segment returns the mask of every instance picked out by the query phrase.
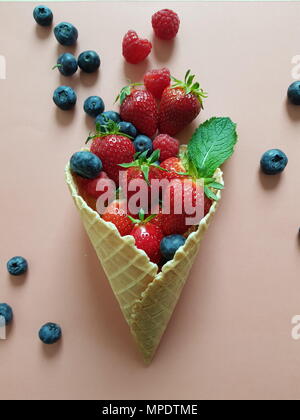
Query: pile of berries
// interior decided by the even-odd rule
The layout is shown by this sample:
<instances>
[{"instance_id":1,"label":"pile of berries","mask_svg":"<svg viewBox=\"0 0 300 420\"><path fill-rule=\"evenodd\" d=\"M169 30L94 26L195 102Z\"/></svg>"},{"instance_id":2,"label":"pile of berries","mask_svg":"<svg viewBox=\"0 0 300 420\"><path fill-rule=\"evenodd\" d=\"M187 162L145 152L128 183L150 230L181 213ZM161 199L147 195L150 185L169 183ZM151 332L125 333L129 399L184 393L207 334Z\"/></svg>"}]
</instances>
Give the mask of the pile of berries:
<instances>
[{"instance_id":1,"label":"pile of berries","mask_svg":"<svg viewBox=\"0 0 300 420\"><path fill-rule=\"evenodd\" d=\"M195 223L191 224L188 217L193 217L197 213L187 214L183 204L189 197L194 208L202 208L198 216L197 224L208 212L213 201L204 194L203 187L189 171L187 157L180 156L179 141L173 136L193 120L200 112L202 105L202 98L206 96L189 71L182 82L175 78L172 86L169 69L164 68L147 72L144 76L144 85L134 84L124 87L116 99L120 101L120 112L104 111L96 117L96 132L89 136L90 150L77 152L71 157L70 166L75 178L80 194L93 209L98 211L104 220L114 224L121 236L130 235L134 237L137 248L144 250L151 262L161 265L173 258L178 249L184 244L189 232L193 228ZM141 181L145 187L133 208L129 203L139 189L131 189L132 182L137 183ZM162 188L155 196L153 180L159 182L167 180L169 187L165 192ZM106 193L112 184L117 187L117 193L113 198ZM182 210L178 215L176 209L178 203L182 203ZM106 206L100 210L98 205L100 198ZM170 207L165 212L165 204Z\"/></svg>"}]
</instances>

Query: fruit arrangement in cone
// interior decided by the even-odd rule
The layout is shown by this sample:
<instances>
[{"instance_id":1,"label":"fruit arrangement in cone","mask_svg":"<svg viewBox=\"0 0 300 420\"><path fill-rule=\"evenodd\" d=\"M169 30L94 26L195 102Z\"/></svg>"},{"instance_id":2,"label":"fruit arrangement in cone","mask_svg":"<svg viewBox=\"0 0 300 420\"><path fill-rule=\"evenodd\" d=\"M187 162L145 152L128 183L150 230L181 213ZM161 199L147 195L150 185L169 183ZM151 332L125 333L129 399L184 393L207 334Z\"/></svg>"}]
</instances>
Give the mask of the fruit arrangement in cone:
<instances>
[{"instance_id":1,"label":"fruit arrangement in cone","mask_svg":"<svg viewBox=\"0 0 300 420\"><path fill-rule=\"evenodd\" d=\"M66 168L66 180L87 232L103 267L126 320L145 361L150 363L171 316L197 252L201 240L215 212L224 185L220 165L232 155L237 138L236 125L228 118L210 118L198 127L186 145L179 146L179 142L174 136L197 117L203 106L202 101L206 95L188 70L183 82L173 78L175 84L166 83L166 69L162 69L162 76L159 71L148 72L145 76L145 85L137 83L124 87L116 99L120 101L119 118L113 120L105 116L98 118L95 133L91 133L87 140L89 147L73 154ZM136 137L122 131L122 123L134 125Z\"/></svg>"}]
</instances>

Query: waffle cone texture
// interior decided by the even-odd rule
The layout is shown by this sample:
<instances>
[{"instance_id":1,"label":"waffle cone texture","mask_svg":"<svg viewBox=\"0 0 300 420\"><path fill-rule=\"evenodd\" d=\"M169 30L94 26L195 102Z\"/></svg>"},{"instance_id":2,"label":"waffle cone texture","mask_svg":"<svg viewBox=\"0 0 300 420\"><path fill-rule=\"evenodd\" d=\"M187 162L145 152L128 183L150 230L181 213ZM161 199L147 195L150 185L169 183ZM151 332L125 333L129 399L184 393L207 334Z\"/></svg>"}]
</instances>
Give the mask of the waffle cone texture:
<instances>
[{"instance_id":1,"label":"waffle cone texture","mask_svg":"<svg viewBox=\"0 0 300 420\"><path fill-rule=\"evenodd\" d=\"M189 235L185 243L176 253L173 259L165 264L160 272L157 265L151 262L145 252L137 248L133 237L129 235L121 237L114 224L104 221L97 212L90 208L79 194L75 181L70 170L68 163L65 170L65 178L71 194L87 233L91 241L109 282L136 343L146 364L150 364L173 312L198 251L200 243L216 211L217 202L213 203L208 214L202 219L197 229ZM222 172L218 168L215 174L216 181L223 184ZM220 198L220 190L216 193Z\"/></svg>"}]
</instances>

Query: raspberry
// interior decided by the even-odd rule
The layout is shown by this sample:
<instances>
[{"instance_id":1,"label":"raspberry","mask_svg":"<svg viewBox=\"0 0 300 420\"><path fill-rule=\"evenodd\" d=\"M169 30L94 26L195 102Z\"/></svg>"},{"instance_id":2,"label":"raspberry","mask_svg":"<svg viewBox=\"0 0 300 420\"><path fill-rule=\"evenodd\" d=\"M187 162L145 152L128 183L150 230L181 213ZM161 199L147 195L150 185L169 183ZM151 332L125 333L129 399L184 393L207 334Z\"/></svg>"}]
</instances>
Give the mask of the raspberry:
<instances>
[{"instance_id":1,"label":"raspberry","mask_svg":"<svg viewBox=\"0 0 300 420\"><path fill-rule=\"evenodd\" d=\"M165 88L169 86L170 84L170 73L169 69L165 68L160 69L148 71L144 76L144 84L147 90L152 93L152 94L155 98L160 99Z\"/></svg>"},{"instance_id":2,"label":"raspberry","mask_svg":"<svg viewBox=\"0 0 300 420\"><path fill-rule=\"evenodd\" d=\"M176 157L178 155L179 151L179 141L176 139L166 134L160 134L154 139L153 144L153 150L155 150L159 149L160 151L160 156L159 160L162 162L167 159L172 157Z\"/></svg>"},{"instance_id":3,"label":"raspberry","mask_svg":"<svg viewBox=\"0 0 300 420\"><path fill-rule=\"evenodd\" d=\"M135 31L129 30L125 35L123 39L122 46L123 56L129 63L136 64L144 60L150 53L152 48L152 44L146 39L140 39Z\"/></svg>"},{"instance_id":4,"label":"raspberry","mask_svg":"<svg viewBox=\"0 0 300 420\"><path fill-rule=\"evenodd\" d=\"M154 14L152 17L152 26L156 36L161 39L165 40L169 40L175 37L178 31L180 22L178 15L173 11L169 9L162 9Z\"/></svg>"}]
</instances>

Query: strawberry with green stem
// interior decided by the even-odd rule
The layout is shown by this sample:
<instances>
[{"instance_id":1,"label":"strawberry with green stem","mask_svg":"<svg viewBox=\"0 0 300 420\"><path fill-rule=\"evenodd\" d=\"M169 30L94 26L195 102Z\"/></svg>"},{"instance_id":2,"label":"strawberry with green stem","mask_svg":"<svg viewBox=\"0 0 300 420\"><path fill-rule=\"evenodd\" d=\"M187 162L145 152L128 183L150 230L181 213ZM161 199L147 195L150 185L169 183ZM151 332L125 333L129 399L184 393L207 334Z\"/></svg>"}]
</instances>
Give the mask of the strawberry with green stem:
<instances>
[{"instance_id":1,"label":"strawberry with green stem","mask_svg":"<svg viewBox=\"0 0 300 420\"><path fill-rule=\"evenodd\" d=\"M158 112L156 101L152 94L148 91L144 89L139 89L135 87L142 85L139 83L133 83L123 88L118 96L117 95L116 101L120 100L120 113L122 120L132 123L136 127L138 131L150 137L154 136L157 130Z\"/></svg>"},{"instance_id":2,"label":"strawberry with green stem","mask_svg":"<svg viewBox=\"0 0 300 420\"><path fill-rule=\"evenodd\" d=\"M158 121L158 128L161 133L168 134L172 136L175 135L195 119L203 107L202 100L207 97L207 93L205 93L198 82L194 82L195 75L190 74L190 70L188 70L183 81L181 81L172 77L174 83L169 87L166 88L163 92L159 108Z\"/></svg>"},{"instance_id":3,"label":"strawberry with green stem","mask_svg":"<svg viewBox=\"0 0 300 420\"><path fill-rule=\"evenodd\" d=\"M135 154L135 149L130 136L120 132L118 124L109 119L105 125L96 124L96 131L94 134L90 134L86 142L92 140L90 151L98 156L101 160L103 165L103 169L112 180L118 185L120 173L124 170L118 164L132 162Z\"/></svg>"},{"instance_id":4,"label":"strawberry with green stem","mask_svg":"<svg viewBox=\"0 0 300 420\"><path fill-rule=\"evenodd\" d=\"M139 213L139 219L136 219L130 216L127 216L134 225L134 226L130 234L134 237L137 248L143 250L148 256L151 262L157 264L161 261L160 242L163 238L163 234L160 228L156 225L150 222L156 215L151 215L145 218L145 214L142 208Z\"/></svg>"},{"instance_id":5,"label":"strawberry with green stem","mask_svg":"<svg viewBox=\"0 0 300 420\"><path fill-rule=\"evenodd\" d=\"M138 192L141 197L141 202L145 203L146 200L149 209L151 206L151 181L154 179L160 179L164 176L162 174L165 170L158 165L157 162L159 157L160 151L156 150L147 158L147 151L140 153L136 153L134 157L136 159L132 162L118 165L127 170L124 172L120 184L124 197L129 201L132 196ZM138 184L132 185L131 181L134 181L139 180ZM147 195L143 196L143 191ZM139 190L141 185L142 191Z\"/></svg>"}]
</instances>

